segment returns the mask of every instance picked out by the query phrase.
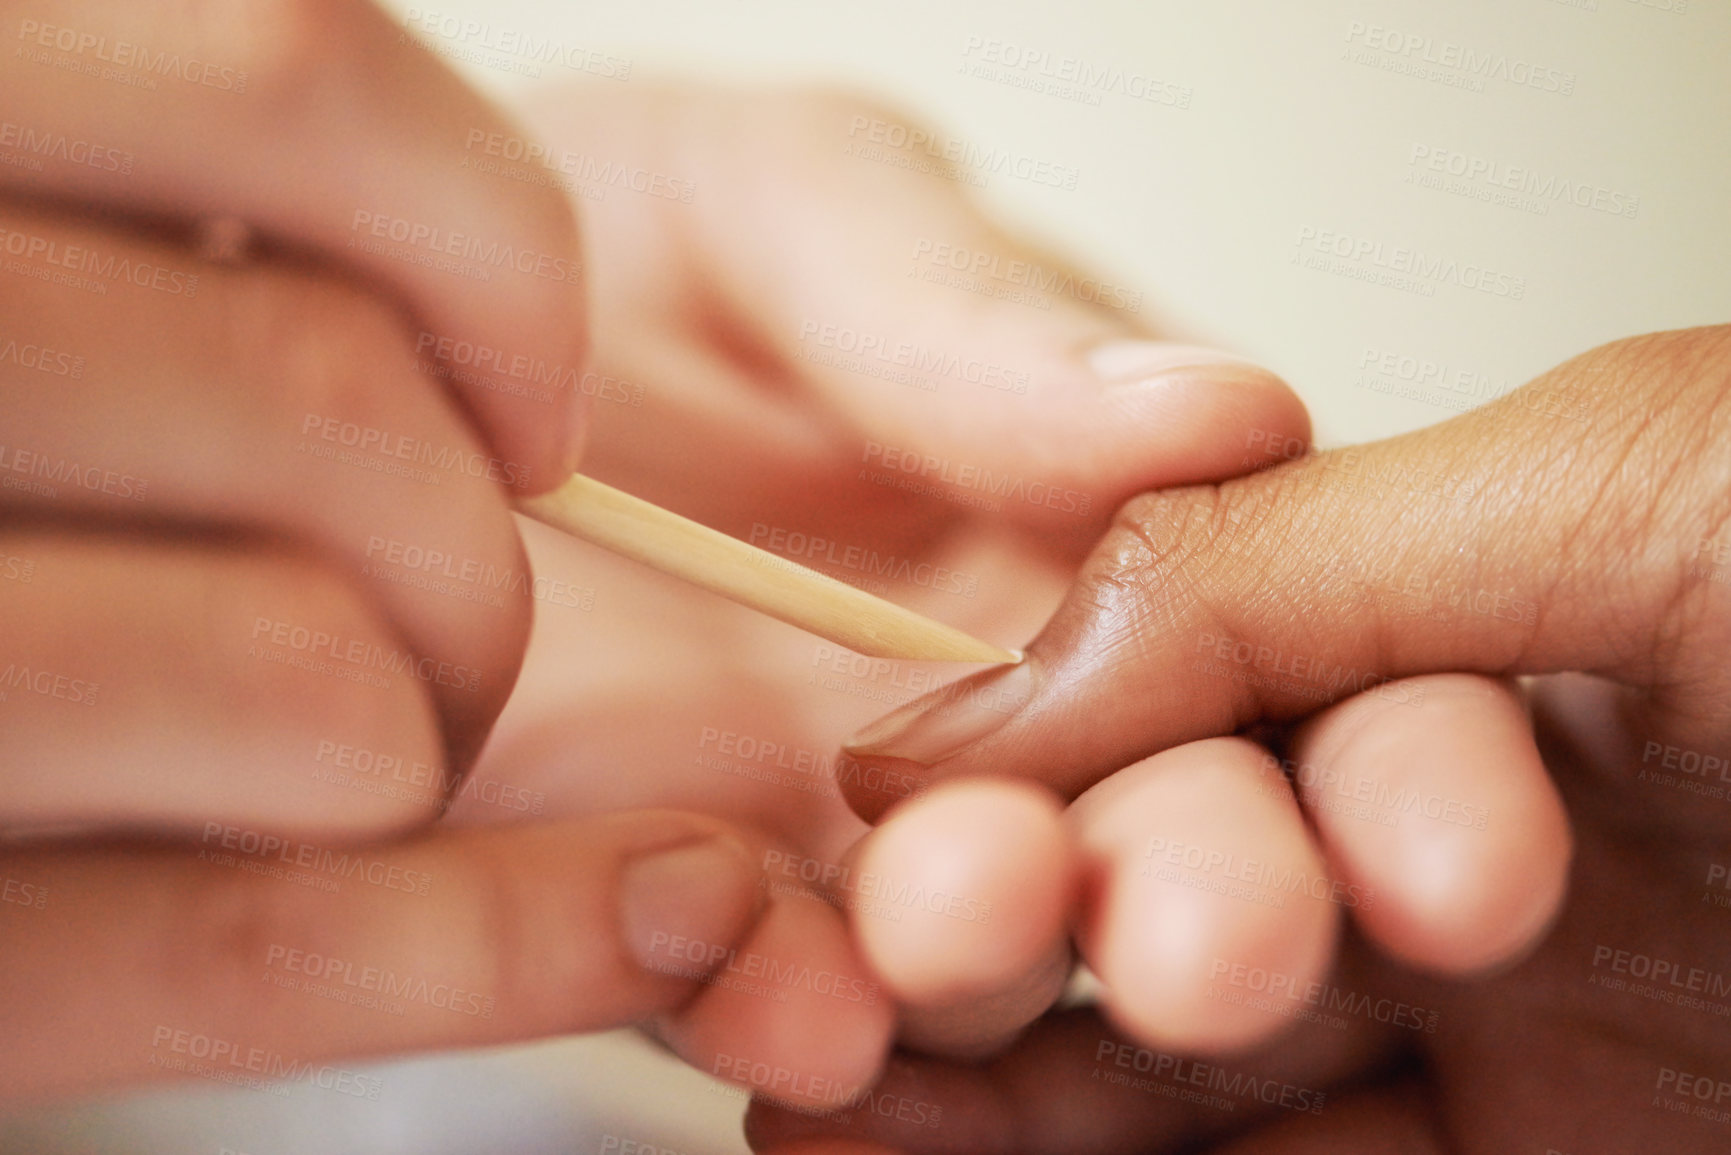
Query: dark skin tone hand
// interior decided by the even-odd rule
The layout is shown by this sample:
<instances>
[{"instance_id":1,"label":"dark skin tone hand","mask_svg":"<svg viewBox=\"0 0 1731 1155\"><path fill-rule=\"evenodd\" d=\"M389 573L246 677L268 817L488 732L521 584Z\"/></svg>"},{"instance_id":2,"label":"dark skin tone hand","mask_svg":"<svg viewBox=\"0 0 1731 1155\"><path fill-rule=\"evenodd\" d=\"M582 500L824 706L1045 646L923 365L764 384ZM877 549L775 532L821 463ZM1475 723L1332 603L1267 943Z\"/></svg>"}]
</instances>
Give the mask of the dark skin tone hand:
<instances>
[{"instance_id":1,"label":"dark skin tone hand","mask_svg":"<svg viewBox=\"0 0 1731 1155\"><path fill-rule=\"evenodd\" d=\"M1361 476L1397 476L1379 466L1398 461L1473 485L1474 502L1342 483L1341 455L1312 455L1215 488L1151 495L1128 506L1033 651L1048 679L1100 706L1088 752L1065 763L1071 792L1133 757L1222 729L1253 726L1297 767L1392 768L1455 753L1445 732L1410 745L1427 711L1356 698L1309 715L1284 690L1193 677L1195 708L1178 715L1112 713L1110 698L1146 696L1162 676L1179 677L1200 628L1292 652L1320 652L1415 684L1449 670L1518 681L1544 768L1566 810L1575 845L1562 907L1519 956L1487 970L1442 966L1398 926L1363 911L1328 977L1340 1023L1304 1022L1249 1052L1188 1054L1138 1041L1110 981L1101 1008L1056 1012L987 1064L965 1067L907 1054L878 1091L943 1107L940 1126L916 1126L868 1109L842 1127L757 1106L747 1127L756 1149L781 1154L875 1150L1044 1152L1229 1151L1234 1154L1723 1151L1731 1137L1731 920L1722 900L1731 852L1731 685L1731 439L1731 331L1704 329L1620 341L1565 364L1507 399L1432 429L1358 449ZM1028 711L926 770L936 776L976 772L990 759L1007 772L1055 779L1037 753L1076 739L1071 714L1039 709L1038 690ZM1506 597L1459 601L1448 614L1367 581L1329 581L1328 574L1391 574L1398 589L1413 572ZM1321 805L1300 771L1295 799L1347 878L1362 870L1349 820ZM1261 1104L1235 1076L1327 1093L1320 1114ZM1127 601L1100 596L1115 581L1164 632L1131 648L1110 626ZM1160 1056L1215 1065L1233 1109L1168 1097L1210 1081ZM1165 583L1136 582L1123 565L1130 536L1171 547L1152 561ZM1557 847L1504 862L1508 887L1526 885ZM1405 1004L1435 1026L1377 1022L1373 1007ZM1100 897L1085 892L1076 912L1085 956ZM1531 603L1535 612L1499 619L1496 606Z\"/></svg>"}]
</instances>

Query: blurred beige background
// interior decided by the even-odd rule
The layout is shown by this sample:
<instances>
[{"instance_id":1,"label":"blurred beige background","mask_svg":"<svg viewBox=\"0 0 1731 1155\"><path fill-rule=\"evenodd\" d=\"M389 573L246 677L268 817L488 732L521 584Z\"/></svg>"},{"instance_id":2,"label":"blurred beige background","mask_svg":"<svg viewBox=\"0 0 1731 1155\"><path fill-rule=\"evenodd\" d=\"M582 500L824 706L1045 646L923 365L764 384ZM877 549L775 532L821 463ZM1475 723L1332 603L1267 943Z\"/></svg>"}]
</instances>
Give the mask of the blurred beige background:
<instances>
[{"instance_id":1,"label":"blurred beige background","mask_svg":"<svg viewBox=\"0 0 1731 1155\"><path fill-rule=\"evenodd\" d=\"M674 75L746 84L818 81L876 91L919 113L953 136L1076 169L1073 191L993 175L979 193L995 212L1144 297L1144 313L1274 367L1308 400L1323 445L1373 438L1435 422L1594 344L1631 333L1731 319L1731 0L1260 0L1031 3L1027 0L634 0L610 4L540 0L446 0L416 10L566 41L631 63L628 84ZM119 1098L0 1120L0 1151L285 1153L604 1152L625 1138L686 1155L745 1151L737 1127L743 1103L626 1035L381 1067L387 1091L376 1104L297 1086L285 1097L191 1089ZM1129 82L1087 101L1031 90L1030 52L1123 73ZM549 79L523 76L505 52L454 64L503 101ZM1456 51L1508 61L1504 75L1482 80L1422 61ZM1376 284L1391 262L1408 260L1440 274Z\"/></svg>"}]
</instances>

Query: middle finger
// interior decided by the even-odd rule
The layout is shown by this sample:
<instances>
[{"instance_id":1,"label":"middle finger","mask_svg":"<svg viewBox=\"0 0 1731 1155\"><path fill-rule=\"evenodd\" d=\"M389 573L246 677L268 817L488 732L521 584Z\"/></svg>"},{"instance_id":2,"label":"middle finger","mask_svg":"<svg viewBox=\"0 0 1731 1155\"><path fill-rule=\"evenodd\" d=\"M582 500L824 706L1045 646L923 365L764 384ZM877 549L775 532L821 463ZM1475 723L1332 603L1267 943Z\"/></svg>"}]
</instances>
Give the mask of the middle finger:
<instances>
[{"instance_id":1,"label":"middle finger","mask_svg":"<svg viewBox=\"0 0 1731 1155\"><path fill-rule=\"evenodd\" d=\"M1 363L9 422L0 468L0 512L64 524L95 519L179 532L242 533L278 539L329 563L402 634L404 654L394 672L421 683L439 707L452 763L466 765L510 690L529 627L530 578L501 486L522 476L516 464L491 457L440 390L416 377L408 335L393 310L330 275L278 267L233 268L202 263L171 245L0 204L0 226L44 242L41 260L12 263L0 284L0 310L16 340L78 359L78 376ZM116 271L112 278L61 277L50 262L75 250Z\"/></svg>"}]
</instances>

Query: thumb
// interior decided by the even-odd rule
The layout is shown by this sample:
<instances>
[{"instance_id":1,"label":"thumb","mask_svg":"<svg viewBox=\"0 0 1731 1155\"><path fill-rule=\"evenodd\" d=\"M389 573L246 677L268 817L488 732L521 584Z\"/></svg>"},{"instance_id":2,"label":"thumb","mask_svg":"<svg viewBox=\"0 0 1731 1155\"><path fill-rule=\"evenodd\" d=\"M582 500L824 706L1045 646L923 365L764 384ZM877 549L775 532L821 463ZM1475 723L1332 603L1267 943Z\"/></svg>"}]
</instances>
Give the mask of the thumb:
<instances>
[{"instance_id":1,"label":"thumb","mask_svg":"<svg viewBox=\"0 0 1731 1155\"><path fill-rule=\"evenodd\" d=\"M985 673L904 707L856 736L848 750L863 760L920 763L929 779L984 772L1035 774L1069 795L1154 751L1263 720L1285 721L1398 678L1444 670L1509 675L1585 670L1647 690L1648 707L1677 722L1705 716L1702 699L1724 701L1731 605L1713 562L1731 510L1731 456L1722 452L1731 423L1731 327L1653 334L1607 345L1554 369L1515 393L1445 424L1375 444L1298 457L1225 484L1142 495L1124 506L1023 665ZM1284 443L1252 432L1246 449L1253 456ZM855 808L874 817L888 801L856 794Z\"/></svg>"},{"instance_id":2,"label":"thumb","mask_svg":"<svg viewBox=\"0 0 1731 1155\"><path fill-rule=\"evenodd\" d=\"M1084 526L1091 538L1112 508L1144 488L1222 480L1239 472L1244 430L1259 426L1300 443L1309 437L1308 419L1298 398L1277 378L1245 361L1198 347L1148 339L1142 290L1080 270L995 226L967 193L971 173L945 159L946 134L906 113L849 96L824 95L794 102L773 91L692 112L718 120L699 148L729 139L728 120L759 125L780 149L751 171L763 175L717 191L694 209L708 224L695 230L716 293L728 301L739 324L842 424L862 480L1056 532Z\"/></svg>"}]
</instances>

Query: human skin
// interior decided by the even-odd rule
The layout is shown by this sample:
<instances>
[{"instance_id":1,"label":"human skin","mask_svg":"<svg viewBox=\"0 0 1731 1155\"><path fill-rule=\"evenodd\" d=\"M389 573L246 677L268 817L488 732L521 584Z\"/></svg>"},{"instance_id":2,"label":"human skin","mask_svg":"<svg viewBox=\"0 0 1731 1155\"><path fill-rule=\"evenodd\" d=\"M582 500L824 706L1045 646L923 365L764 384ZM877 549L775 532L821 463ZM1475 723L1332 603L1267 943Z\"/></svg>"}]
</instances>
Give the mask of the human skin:
<instances>
[{"instance_id":1,"label":"human skin","mask_svg":"<svg viewBox=\"0 0 1731 1155\"><path fill-rule=\"evenodd\" d=\"M1026 578L928 605L974 629L1015 636L1032 630L1114 505L1141 489L1228 477L1249 428L1307 436L1303 407L1273 376L1189 346L1147 345L1140 320L1060 297L1044 312L909 281L899 248L922 235L1029 257L941 180L842 157L855 118L897 115L845 97L648 92L630 102L565 91L534 112L537 133L681 174L703 193L689 204L613 190L580 221L533 167L466 167L478 139L522 135L365 5L308 0L186 14L165 4L60 6L40 50L53 56L88 35L191 52L249 76L245 90L168 82L146 91L33 61L0 75L8 115L34 130L99 144L117 165L5 166L0 214L39 273L95 262L108 291L20 274L0 285L10 340L57 356L4 363L7 470L72 461L99 481L0 489L0 635L8 683L0 745L5 1095L30 1100L166 1076L194 1061L266 1082L288 1064L474 1045L645 1021L706 1070L727 1053L775 1063L841 1088L869 1083L883 1062L898 1011L859 958L843 915L812 893L766 893L771 854L839 854L866 829L841 803L717 776L691 781L692 742L706 724L781 726L802 748L830 749L873 708L826 690L762 697L806 678L810 639L581 549L511 515L508 499L554 485L588 441L585 469L747 537L757 523L798 528L982 576L999 559ZM1029 392L999 396L964 378L927 392L872 380L804 358L797 334L815 316L1018 366ZM1026 501L995 517L857 482L855 455L871 444L1008 471L1092 500L1086 513ZM536 255L484 279L414 260L421 225ZM334 456L351 427L479 465L405 475ZM729 949L831 976L776 1000L711 981ZM520 378L461 363L462 342L574 370L549 402L511 388ZM547 653L573 628L582 647L517 680L532 622ZM345 654L377 652L415 660L369 683ZM105 283L108 260L166 271L159 281ZM473 598L468 564L525 578ZM513 688L522 702L487 759L476 760ZM415 560L436 551L461 561L425 583ZM617 405L620 380L643 386L643 406ZM765 656L792 661L757 678Z\"/></svg>"},{"instance_id":2,"label":"human skin","mask_svg":"<svg viewBox=\"0 0 1731 1155\"><path fill-rule=\"evenodd\" d=\"M853 158L843 152L858 122L910 123L906 113L839 96L652 91L643 96L600 92L597 106L546 104L524 109L538 131L572 151L692 182L692 202L611 193L586 214L585 248L614 293L596 295L597 372L641 387L644 404L598 403L589 467L600 477L844 578L862 579L848 550L947 568L960 582L892 575L879 591L920 611L1007 644L1033 633L1108 520L1103 510L1164 474L1230 474L1243 468L1241 441L1266 421L1304 437L1305 416L1281 384L1251 365L1188 348L1141 344L1142 319L1052 294L1041 309L907 276L919 239L1060 267L986 223L948 181ZM593 591L594 612L543 614L521 686L477 772L477 780L544 792L549 814L588 814L655 801L751 823L779 841L764 864L773 895L859 911L860 889L832 876L850 867L865 829L836 791L834 749L890 693L900 698L949 674L913 663L853 664L853 654L531 525L525 533L538 569ZM1069 966L1056 967L1042 937L1036 976L920 1004L861 958L879 1006L893 1006L900 1030L969 1054L996 1043L1048 1004ZM1028 371L1032 393L911 389L813 359L803 326L826 321ZM702 1029L659 1028L690 1062L728 1078L741 1051L748 1021L783 1017L752 963L768 952L747 948L689 1015ZM883 486L885 447L913 444L923 457L1005 473L1087 500L1086 511L1012 499L983 510L966 484L911 495ZM810 1032L777 1051L775 1066L802 1076L846 1062L852 1072L877 1070L888 1038L852 1032L810 1007L786 1010ZM455 821L498 821L499 811L462 800ZM697 264L676 282L710 289L671 291L661 269ZM1023 926L1028 910L1004 908L1000 927ZM833 542L812 553L789 534ZM848 935L839 918L823 934ZM644 257L671 249L666 265Z\"/></svg>"},{"instance_id":3,"label":"human skin","mask_svg":"<svg viewBox=\"0 0 1731 1155\"><path fill-rule=\"evenodd\" d=\"M501 493L454 476L435 501L417 488L260 458L312 410L529 467L532 491L570 463L577 422L516 413L496 389L448 397L407 370L425 325L575 364L583 328L567 283L536 284L468 314L476 285L344 255L357 201L334 177L365 161L375 136L344 136L331 156L316 122L285 143L280 108L327 82L319 47L392 35L344 6L281 5L291 35L233 42L232 59L268 42L249 116L217 121L226 136L150 133L188 118L102 99L79 121L87 91L35 84L10 107L69 132L126 127L116 146L159 166L133 185L84 172L39 188L13 218L45 236L199 271L207 325L146 296L64 308L21 279L9 309L85 353L99 416L82 418L40 379L22 374L6 400L33 421L31 452L166 449L140 517L6 494L28 519L6 546L38 577L6 625L41 668L96 658L109 712L67 727L52 696L6 731L10 765L78 770L15 778L13 831L87 829L87 839L8 849L6 877L49 901L3 908L24 930L7 938L15 1094L44 1095L148 1077L184 1031L307 1059L472 1044L656 1018L662 1035L705 1070L749 1040L754 1058L848 1087L877 1071L889 1036L888 997L867 1009L829 996L784 1004L641 970L659 931L870 981L832 908L805 894L754 901L768 863L792 854L842 861L865 829L831 800L793 807L785 790L691 782L690 760L706 728L777 734L799 750L828 750L871 712L861 700L797 690L813 663L809 643L541 535L536 560L572 566L607 610L569 631L575 660L547 633L545 692L510 722L458 801L459 818L506 829L427 829L439 806L360 790L307 789L322 743L388 752L446 782L469 765L514 677L531 608L526 598L483 610L355 577L372 538L452 541L501 567L522 564ZM731 102L673 94L596 108L593 121L536 118L575 147L639 149L713 196L686 206L616 198L591 244L602 376L643 384L655 423L599 417L588 469L749 537L759 524L830 534L977 575L1017 574L970 605L915 587L905 599L1010 643L1033 631L1100 531L1103 512L1139 491L1222 479L1246 467L1247 445L1303 443L1303 411L1264 373L1195 353L1111 344L1148 335L1132 318L1058 301L1041 313L909 279L897 254L925 237L1024 254L938 181L836 160L855 126L901 115L843 100ZM182 639L249 635L255 623L323 616L379 641L473 662L487 691L477 701L403 681L385 710L338 684L257 677ZM393 89L451 118L387 198L398 220L436 219L447 230L519 229L518 246L577 259L575 235L556 198L525 195L516 212L497 215L500 191L453 177L474 125L514 131L432 72L405 63ZM812 362L799 336L813 319L1029 366L1029 399L941 388L935 405ZM337 850L365 843L391 868L433 880L439 899L400 906L389 887L336 896L195 863L213 823L239 829ZM1092 497L1090 515L1025 503L988 517L936 500L858 491L857 465L878 444L1025 476ZM272 948L423 973L495 1000L488 1019L413 1006L399 1020L259 984L290 970ZM936 1049L969 1054L1022 1024L1052 991L1052 950L1034 949L1030 990L962 988L972 1005L915 1006L933 972L910 981L901 1026ZM253 221L261 238L252 267L203 263L193 237L65 216L90 200L187 219ZM519 832L497 786L544 791L561 824ZM1485 959L1439 957L1463 938L1411 920L1382 931L1457 969ZM250 139L277 142L252 165L202 165L189 142L214 139L239 156ZM619 908L632 865L648 867L647 893L674 900L644 918ZM152 7L137 6L133 31L92 6L65 15L153 42ZM1150 1006L1133 1025L1146 1038L1174 1029L1173 1007ZM1493 956L1523 949L1531 926L1507 919ZM686 811L596 822L597 813L646 805ZM362 55L333 65L329 83L354 85ZM784 1029L820 1008L836 1013L802 1036ZM407 131L390 101L376 134ZM133 749L139 732L158 736L147 767ZM677 620L689 639L642 642ZM164 651L192 678L159 678ZM715 444L742 447L729 465L712 465ZM1542 814L1551 796L1530 788L1518 796ZM1467 914L1499 913L1480 887ZM112 845L116 830L150 835L147 844ZM416 200L457 183L450 205Z\"/></svg>"},{"instance_id":4,"label":"human skin","mask_svg":"<svg viewBox=\"0 0 1731 1155\"><path fill-rule=\"evenodd\" d=\"M1241 1048L1154 1046L1138 1066L1135 973L1108 976L1101 1008L1057 1011L988 1063L964 1067L909 1053L873 1093L942 1108L940 1128L860 1112L844 1127L759 1107L748 1128L757 1149L782 1155L877 1151L1085 1152L1215 1150L1251 1155L1315 1152L1709 1152L1725 1147L1719 1090L1731 1085L1720 962L1731 940L1720 899L1726 870L1723 761L1731 731L1725 656L1731 631L1731 455L1731 330L1721 326L1619 340L1569 361L1508 398L1428 430L1350 450L1304 456L1219 486L1147 495L1128 504L1031 652L1036 671L1029 704L1001 727L920 768L939 781L991 772L1038 780L1081 799L1077 828L1125 820L1101 794L1122 773L1159 778L1173 756L1218 742L1204 735L1252 727L1300 771L1289 812L1314 828L1340 878L1409 883L1362 912L1326 982L1353 1007L1416 1007L1413 1019L1388 1026L1349 1008L1340 1024L1293 1019L1320 1000L1279 995L1268 1001L1290 1026L1280 1038ZM1196 668L1205 634L1391 678L1376 690L1313 712L1298 677L1253 684ZM1403 817L1396 830L1342 808L1344 782L1418 773L1487 812L1486 829ZM1319 1114L1278 1110L1239 1095L1230 1107L1177 1104L1166 1093L1190 1087L1172 1057L1328 1094ZM1520 727L1487 731L1480 689L1500 683L1517 692L1570 831L1531 836L1519 802L1537 803ZM1551 922L1505 940L1519 947L1487 970L1476 948L1566 865L1568 893ZM1112 895L1135 882L1114 858L1094 856L1097 883L1075 910L1084 957L1095 957ZM1452 909L1453 939L1424 931L1411 914ZM1460 501L1429 487L1366 480L1446 477ZM878 729L877 757L893 752L897 738Z\"/></svg>"}]
</instances>

